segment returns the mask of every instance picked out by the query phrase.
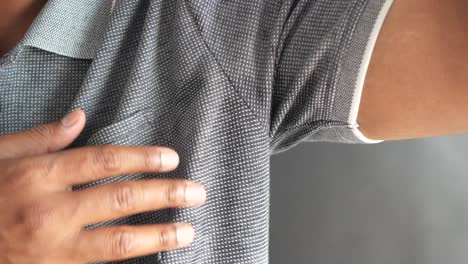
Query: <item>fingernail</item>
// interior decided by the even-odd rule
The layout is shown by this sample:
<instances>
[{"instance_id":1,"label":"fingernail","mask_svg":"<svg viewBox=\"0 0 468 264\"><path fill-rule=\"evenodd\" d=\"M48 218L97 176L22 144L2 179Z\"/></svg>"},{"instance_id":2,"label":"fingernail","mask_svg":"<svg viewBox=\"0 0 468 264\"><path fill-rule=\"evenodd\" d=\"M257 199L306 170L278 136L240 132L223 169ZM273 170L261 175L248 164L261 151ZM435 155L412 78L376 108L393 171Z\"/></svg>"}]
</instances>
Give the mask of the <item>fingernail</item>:
<instances>
[{"instance_id":1,"label":"fingernail","mask_svg":"<svg viewBox=\"0 0 468 264\"><path fill-rule=\"evenodd\" d=\"M206 199L206 193L204 187L202 185L194 183L189 183L185 191L185 195L187 202L199 203L203 203Z\"/></svg>"},{"instance_id":2,"label":"fingernail","mask_svg":"<svg viewBox=\"0 0 468 264\"><path fill-rule=\"evenodd\" d=\"M180 224L176 232L177 239L177 243L180 245L185 245L189 244L193 241L194 235L194 229L191 224Z\"/></svg>"},{"instance_id":3,"label":"fingernail","mask_svg":"<svg viewBox=\"0 0 468 264\"><path fill-rule=\"evenodd\" d=\"M161 160L162 168L166 171L175 169L178 165L179 161L179 157L176 151L173 150L168 148L164 148L161 152Z\"/></svg>"},{"instance_id":4,"label":"fingernail","mask_svg":"<svg viewBox=\"0 0 468 264\"><path fill-rule=\"evenodd\" d=\"M76 124L79 119L78 116L77 110L74 110L62 119L61 122L64 127L69 128Z\"/></svg>"}]
</instances>

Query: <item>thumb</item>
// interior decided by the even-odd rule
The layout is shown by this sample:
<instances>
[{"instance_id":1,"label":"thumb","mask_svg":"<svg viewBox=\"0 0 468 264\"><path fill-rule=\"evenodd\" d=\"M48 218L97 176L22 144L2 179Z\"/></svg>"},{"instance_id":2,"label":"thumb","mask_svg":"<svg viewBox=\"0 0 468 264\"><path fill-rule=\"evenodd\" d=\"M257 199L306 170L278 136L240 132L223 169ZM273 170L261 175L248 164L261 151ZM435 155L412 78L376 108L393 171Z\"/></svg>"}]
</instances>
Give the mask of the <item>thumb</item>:
<instances>
[{"instance_id":1,"label":"thumb","mask_svg":"<svg viewBox=\"0 0 468 264\"><path fill-rule=\"evenodd\" d=\"M84 111L79 109L70 113L61 120L56 122L37 125L27 130L12 134L0 135L0 159L13 158L18 158L27 156L45 154L58 151L72 143L81 132L84 126L86 119Z\"/></svg>"}]
</instances>

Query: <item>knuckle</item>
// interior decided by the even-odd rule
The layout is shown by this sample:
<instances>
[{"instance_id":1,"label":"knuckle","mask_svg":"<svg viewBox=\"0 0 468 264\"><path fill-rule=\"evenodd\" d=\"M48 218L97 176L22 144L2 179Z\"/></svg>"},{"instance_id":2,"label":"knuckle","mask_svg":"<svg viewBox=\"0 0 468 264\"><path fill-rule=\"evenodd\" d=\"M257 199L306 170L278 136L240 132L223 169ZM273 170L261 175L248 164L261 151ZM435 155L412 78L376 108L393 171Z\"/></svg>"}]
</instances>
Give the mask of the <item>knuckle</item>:
<instances>
[{"instance_id":1,"label":"knuckle","mask_svg":"<svg viewBox=\"0 0 468 264\"><path fill-rule=\"evenodd\" d=\"M187 184L182 183L182 184L178 181L168 181L164 186L162 195L163 203L170 205L181 203L184 199L183 195L185 191L185 185Z\"/></svg>"},{"instance_id":2,"label":"knuckle","mask_svg":"<svg viewBox=\"0 0 468 264\"><path fill-rule=\"evenodd\" d=\"M19 189L32 184L36 181L40 181L45 176L49 175L52 167L52 163L45 160L41 158L32 158L29 157L17 159L14 163L5 167L5 171L7 171L7 175L4 184L8 185L10 191Z\"/></svg>"},{"instance_id":3,"label":"knuckle","mask_svg":"<svg viewBox=\"0 0 468 264\"><path fill-rule=\"evenodd\" d=\"M35 126L34 126L30 129L30 133L28 133L28 136L36 143L42 146L43 145L47 145L48 140L52 137L54 133L53 129L50 125L44 124L39 124Z\"/></svg>"},{"instance_id":4,"label":"knuckle","mask_svg":"<svg viewBox=\"0 0 468 264\"><path fill-rule=\"evenodd\" d=\"M142 148L141 156L142 160L142 164L144 167L144 169L152 169L156 165L154 161L154 156L155 156L154 152L150 152L147 148ZM158 151L160 150L155 150Z\"/></svg>"},{"instance_id":5,"label":"knuckle","mask_svg":"<svg viewBox=\"0 0 468 264\"><path fill-rule=\"evenodd\" d=\"M126 212L127 211L134 210L136 206L137 202L138 195L140 191L135 188L135 186L131 186L131 185L126 183L122 183L116 187L111 193L111 201L113 209L120 211Z\"/></svg>"},{"instance_id":6,"label":"knuckle","mask_svg":"<svg viewBox=\"0 0 468 264\"><path fill-rule=\"evenodd\" d=\"M156 246L163 248L167 248L172 246L175 244L176 228L177 227L170 225L172 226L166 227L160 230L157 237L157 241L158 245Z\"/></svg>"},{"instance_id":7,"label":"knuckle","mask_svg":"<svg viewBox=\"0 0 468 264\"><path fill-rule=\"evenodd\" d=\"M24 188L25 184L27 184L30 180L34 171L30 167L26 162L21 161L21 162L18 161L6 166L2 166L2 169L7 172L5 176L7 176L3 180L2 184L6 187L6 189L13 192L15 191L19 191Z\"/></svg>"},{"instance_id":8,"label":"knuckle","mask_svg":"<svg viewBox=\"0 0 468 264\"><path fill-rule=\"evenodd\" d=\"M40 157L38 157L28 161L28 166L27 166L29 173L27 174L32 175L30 174L38 175L35 177L43 177L49 175L52 169L56 163L56 159L53 158L49 159L44 158Z\"/></svg>"},{"instance_id":9,"label":"knuckle","mask_svg":"<svg viewBox=\"0 0 468 264\"><path fill-rule=\"evenodd\" d=\"M120 257L130 255L133 250L134 250L136 241L135 236L135 234L129 230L125 228L117 228L116 230L112 232L110 240L110 251L112 255L113 256Z\"/></svg>"},{"instance_id":10,"label":"knuckle","mask_svg":"<svg viewBox=\"0 0 468 264\"><path fill-rule=\"evenodd\" d=\"M122 166L122 160L117 150L113 146L109 145L104 145L102 146L97 148L97 150L94 154L94 159L95 163L99 170L105 173L114 173L119 172Z\"/></svg>"},{"instance_id":11,"label":"knuckle","mask_svg":"<svg viewBox=\"0 0 468 264\"><path fill-rule=\"evenodd\" d=\"M38 170L41 170L40 166L37 166L37 171L36 168L37 163L33 165L31 159L26 158L22 158L18 160L17 161L15 165L14 176L18 179L29 179L37 175Z\"/></svg>"},{"instance_id":12,"label":"knuckle","mask_svg":"<svg viewBox=\"0 0 468 264\"><path fill-rule=\"evenodd\" d=\"M55 213L53 209L42 204L38 202L33 202L18 210L16 217L16 224L22 227L22 229L26 234L27 237L33 238L43 234L47 227L53 223L52 219Z\"/></svg>"},{"instance_id":13,"label":"knuckle","mask_svg":"<svg viewBox=\"0 0 468 264\"><path fill-rule=\"evenodd\" d=\"M6 176L15 175L15 173L17 169L19 164L18 159L0 159L0 169L2 172L2 174Z\"/></svg>"}]
</instances>

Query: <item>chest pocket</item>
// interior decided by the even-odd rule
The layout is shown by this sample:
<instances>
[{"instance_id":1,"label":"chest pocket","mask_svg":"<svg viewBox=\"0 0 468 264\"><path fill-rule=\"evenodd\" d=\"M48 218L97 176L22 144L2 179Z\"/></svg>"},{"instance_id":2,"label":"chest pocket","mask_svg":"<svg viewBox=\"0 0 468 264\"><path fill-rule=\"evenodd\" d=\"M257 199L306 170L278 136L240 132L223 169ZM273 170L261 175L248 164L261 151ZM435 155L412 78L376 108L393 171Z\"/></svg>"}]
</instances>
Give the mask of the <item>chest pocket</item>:
<instances>
[{"instance_id":1,"label":"chest pocket","mask_svg":"<svg viewBox=\"0 0 468 264\"><path fill-rule=\"evenodd\" d=\"M101 145L105 144L120 145L146 145L154 143L157 137L154 128L147 117L149 110L141 109L125 118L98 129L92 133L86 142L86 145Z\"/></svg>"}]
</instances>

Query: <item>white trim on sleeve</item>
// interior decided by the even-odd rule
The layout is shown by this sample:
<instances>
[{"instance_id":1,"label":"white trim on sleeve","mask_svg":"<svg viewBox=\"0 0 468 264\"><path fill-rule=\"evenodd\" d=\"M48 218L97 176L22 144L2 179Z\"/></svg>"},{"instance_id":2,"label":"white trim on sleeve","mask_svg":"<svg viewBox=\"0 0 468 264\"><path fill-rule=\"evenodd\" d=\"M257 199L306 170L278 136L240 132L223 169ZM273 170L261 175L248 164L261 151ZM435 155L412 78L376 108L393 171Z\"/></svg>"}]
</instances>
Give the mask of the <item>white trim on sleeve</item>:
<instances>
[{"instance_id":1,"label":"white trim on sleeve","mask_svg":"<svg viewBox=\"0 0 468 264\"><path fill-rule=\"evenodd\" d=\"M372 54L379 34L385 19L393 3L393 0L387 0L384 5L379 15L371 33L361 65L355 87L352 104L351 111L349 117L348 124L355 124L349 126L352 128L354 135L365 143L371 144L380 143L384 140L373 140L366 137L359 129L359 124L357 123L357 119L361 98L366 75L370 62Z\"/></svg>"}]
</instances>

